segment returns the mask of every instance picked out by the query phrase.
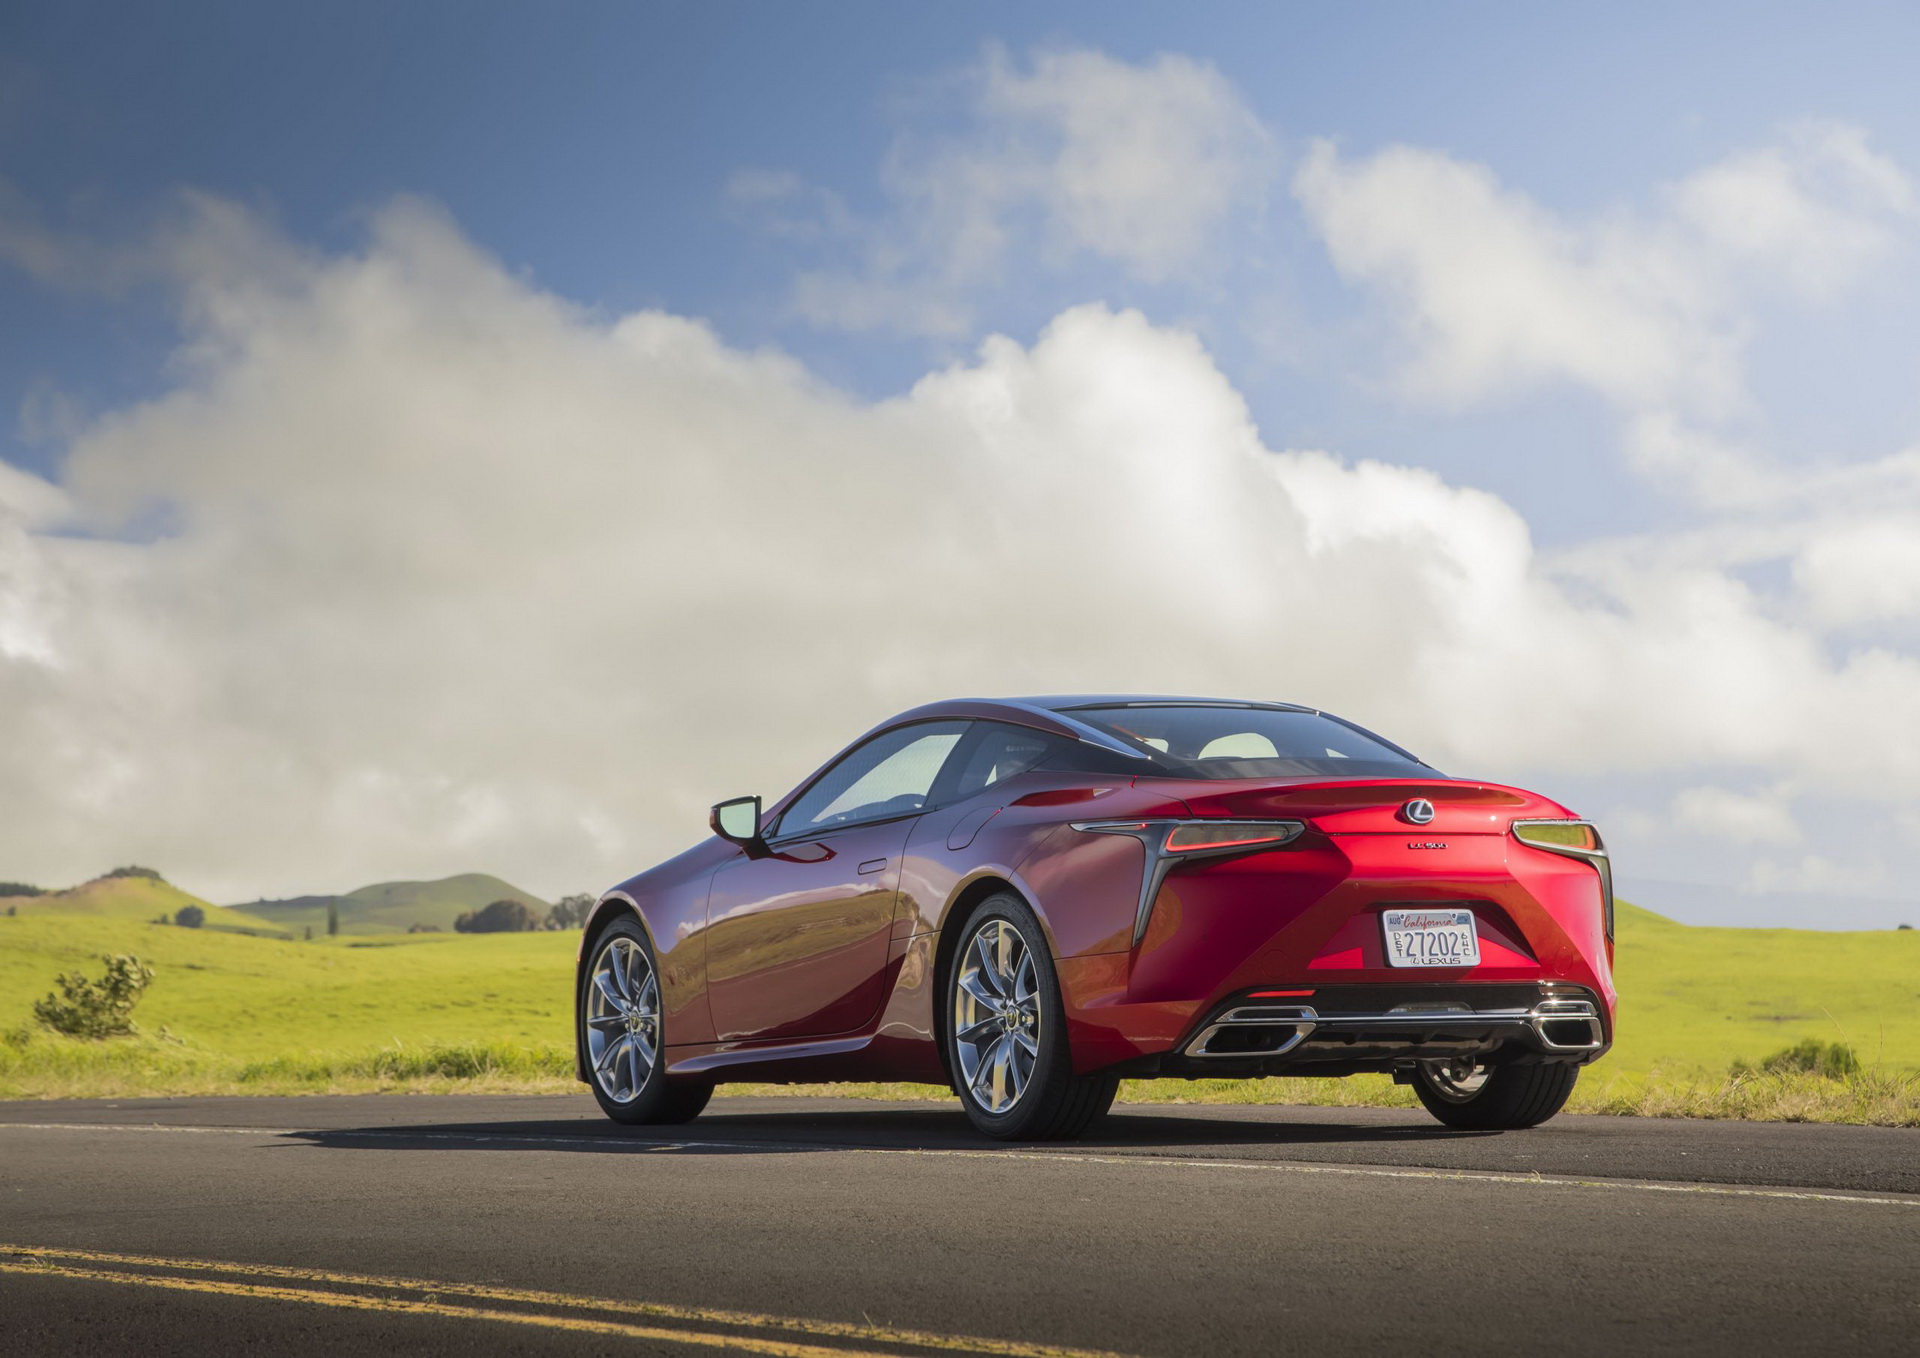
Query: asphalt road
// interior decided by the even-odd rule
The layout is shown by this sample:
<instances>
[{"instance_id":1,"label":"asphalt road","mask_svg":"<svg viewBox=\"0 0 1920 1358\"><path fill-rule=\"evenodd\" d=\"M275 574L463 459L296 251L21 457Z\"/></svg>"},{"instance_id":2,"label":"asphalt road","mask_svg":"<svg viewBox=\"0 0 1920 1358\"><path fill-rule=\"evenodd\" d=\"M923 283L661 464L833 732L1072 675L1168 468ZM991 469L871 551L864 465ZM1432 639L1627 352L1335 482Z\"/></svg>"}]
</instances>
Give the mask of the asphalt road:
<instances>
[{"instance_id":1,"label":"asphalt road","mask_svg":"<svg viewBox=\"0 0 1920 1358\"><path fill-rule=\"evenodd\" d=\"M1414 1112L1280 1108L1127 1108L1071 1147L1002 1148L972 1137L955 1106L726 1098L690 1127L634 1134L607 1123L580 1097L386 1097L0 1104L0 1353L699 1353L944 1355L1377 1353L1914 1352L1920 1348L1920 1132L1875 1129L1565 1117L1528 1134L1450 1134Z\"/></svg>"}]
</instances>

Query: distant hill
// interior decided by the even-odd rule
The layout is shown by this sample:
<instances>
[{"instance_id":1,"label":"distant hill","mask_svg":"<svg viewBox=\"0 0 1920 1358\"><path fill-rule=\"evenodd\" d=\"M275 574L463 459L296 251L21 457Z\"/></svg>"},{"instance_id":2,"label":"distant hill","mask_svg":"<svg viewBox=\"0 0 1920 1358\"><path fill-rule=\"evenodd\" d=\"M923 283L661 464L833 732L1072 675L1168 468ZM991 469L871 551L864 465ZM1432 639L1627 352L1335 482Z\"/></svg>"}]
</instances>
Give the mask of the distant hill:
<instances>
[{"instance_id":1,"label":"distant hill","mask_svg":"<svg viewBox=\"0 0 1920 1358\"><path fill-rule=\"evenodd\" d=\"M218 907L153 875L109 875L66 890L30 896L8 896L0 899L0 908L13 907L19 915L83 916L143 923L165 915L171 918L184 906L198 906L206 913L203 928L217 932L240 933L279 938L290 936L284 926L241 908Z\"/></svg>"},{"instance_id":2,"label":"distant hill","mask_svg":"<svg viewBox=\"0 0 1920 1358\"><path fill-rule=\"evenodd\" d=\"M236 908L271 921L277 927L299 934L311 926L317 936L325 931L329 904L337 908L341 934L406 933L415 923L452 931L455 917L502 899L517 900L544 916L550 903L489 874L470 873L429 881L403 881L374 884L337 896L320 895L252 902Z\"/></svg>"}]
</instances>

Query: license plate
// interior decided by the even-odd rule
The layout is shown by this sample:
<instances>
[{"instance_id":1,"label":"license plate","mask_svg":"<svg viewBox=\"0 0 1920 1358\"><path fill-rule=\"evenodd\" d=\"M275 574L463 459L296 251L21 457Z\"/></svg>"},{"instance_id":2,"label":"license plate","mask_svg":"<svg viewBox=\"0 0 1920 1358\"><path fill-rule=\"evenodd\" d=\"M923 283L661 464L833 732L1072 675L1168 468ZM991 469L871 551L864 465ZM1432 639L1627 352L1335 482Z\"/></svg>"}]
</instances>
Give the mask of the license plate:
<instances>
[{"instance_id":1,"label":"license plate","mask_svg":"<svg viewBox=\"0 0 1920 1358\"><path fill-rule=\"evenodd\" d=\"M1473 913L1466 909L1440 908L1387 910L1383 912L1387 962L1392 967L1472 967L1479 965L1480 957Z\"/></svg>"}]
</instances>

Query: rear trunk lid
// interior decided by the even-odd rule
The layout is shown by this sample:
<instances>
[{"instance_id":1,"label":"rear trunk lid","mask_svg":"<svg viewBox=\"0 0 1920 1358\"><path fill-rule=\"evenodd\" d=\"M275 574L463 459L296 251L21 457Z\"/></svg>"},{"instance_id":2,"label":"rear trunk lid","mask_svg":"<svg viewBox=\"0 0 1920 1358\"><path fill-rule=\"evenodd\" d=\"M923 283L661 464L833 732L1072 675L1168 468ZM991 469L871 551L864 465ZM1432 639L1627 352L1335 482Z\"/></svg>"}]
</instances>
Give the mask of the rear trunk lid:
<instances>
[{"instance_id":1,"label":"rear trunk lid","mask_svg":"<svg viewBox=\"0 0 1920 1358\"><path fill-rule=\"evenodd\" d=\"M1196 817L1210 818L1302 820L1324 833L1336 835L1366 834L1429 835L1504 834L1514 818L1561 818L1571 814L1556 802L1524 790L1488 782L1440 779L1330 779L1322 777L1281 780L1169 780L1165 790L1185 801ZM1432 817L1424 820L1420 801L1431 805Z\"/></svg>"}]
</instances>

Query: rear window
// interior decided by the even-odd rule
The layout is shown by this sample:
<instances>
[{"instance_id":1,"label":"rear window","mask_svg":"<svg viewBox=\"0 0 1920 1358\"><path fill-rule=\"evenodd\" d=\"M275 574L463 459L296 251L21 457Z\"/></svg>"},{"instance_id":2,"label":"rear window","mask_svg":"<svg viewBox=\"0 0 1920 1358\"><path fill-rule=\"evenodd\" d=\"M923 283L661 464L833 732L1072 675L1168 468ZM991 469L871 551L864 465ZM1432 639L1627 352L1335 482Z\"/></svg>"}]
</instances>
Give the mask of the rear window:
<instances>
[{"instance_id":1,"label":"rear window","mask_svg":"<svg viewBox=\"0 0 1920 1358\"><path fill-rule=\"evenodd\" d=\"M1333 718L1318 713L1264 708L1184 705L1135 705L1070 709L1065 714L1140 748L1159 767L1183 777L1243 778L1326 775L1365 777L1435 776L1433 770L1387 744Z\"/></svg>"}]
</instances>

